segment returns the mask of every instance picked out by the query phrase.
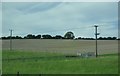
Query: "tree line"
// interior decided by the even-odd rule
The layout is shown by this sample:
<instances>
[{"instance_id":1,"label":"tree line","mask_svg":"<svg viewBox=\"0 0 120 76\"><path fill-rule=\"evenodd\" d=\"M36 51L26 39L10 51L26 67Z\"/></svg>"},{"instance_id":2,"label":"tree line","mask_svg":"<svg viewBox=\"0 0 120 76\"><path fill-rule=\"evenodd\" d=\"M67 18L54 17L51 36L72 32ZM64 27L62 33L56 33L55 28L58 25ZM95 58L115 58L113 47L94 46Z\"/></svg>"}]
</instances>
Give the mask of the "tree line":
<instances>
[{"instance_id":1,"label":"tree line","mask_svg":"<svg viewBox=\"0 0 120 76\"><path fill-rule=\"evenodd\" d=\"M96 40L93 38L87 38L81 37L75 38L74 33L70 31L71 32L68 32L63 36L60 35L52 36L48 34L44 35L37 35L29 34L23 37L19 36L12 36L11 38L14 39L69 39L82 40ZM99 37L98 40L117 40L117 37ZM10 39L10 37L11 36L6 36L8 37L1 37L1 39Z\"/></svg>"}]
</instances>

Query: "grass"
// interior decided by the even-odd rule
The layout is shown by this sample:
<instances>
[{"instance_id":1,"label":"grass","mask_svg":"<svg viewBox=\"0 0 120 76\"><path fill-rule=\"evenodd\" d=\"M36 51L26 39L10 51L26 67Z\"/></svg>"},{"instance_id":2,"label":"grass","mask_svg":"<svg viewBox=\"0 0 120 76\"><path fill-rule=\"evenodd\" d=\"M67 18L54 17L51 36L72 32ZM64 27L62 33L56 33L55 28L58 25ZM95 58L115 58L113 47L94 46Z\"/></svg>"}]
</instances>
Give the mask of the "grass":
<instances>
[{"instance_id":1,"label":"grass","mask_svg":"<svg viewBox=\"0 0 120 76\"><path fill-rule=\"evenodd\" d=\"M3 74L17 74L15 73L20 72L20 74L117 74L118 72L118 58L117 54L111 54L101 55L97 58L66 58L64 54L52 53L41 52L25 51L9 51L5 50L7 51L3 51Z\"/></svg>"}]
</instances>

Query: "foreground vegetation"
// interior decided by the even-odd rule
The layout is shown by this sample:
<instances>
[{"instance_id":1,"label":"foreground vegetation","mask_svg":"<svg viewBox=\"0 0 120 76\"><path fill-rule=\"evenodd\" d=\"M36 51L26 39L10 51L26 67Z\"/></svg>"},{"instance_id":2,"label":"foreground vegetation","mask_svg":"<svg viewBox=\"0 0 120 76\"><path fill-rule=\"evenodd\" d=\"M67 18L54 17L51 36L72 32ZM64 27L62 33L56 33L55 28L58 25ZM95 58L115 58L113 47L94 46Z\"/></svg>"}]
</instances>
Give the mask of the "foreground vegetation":
<instances>
[{"instance_id":1,"label":"foreground vegetation","mask_svg":"<svg viewBox=\"0 0 120 76\"><path fill-rule=\"evenodd\" d=\"M3 51L3 74L17 74L15 73L20 72L22 74L117 74L118 72L118 58L117 54L110 54L102 55L97 58L82 58L78 57L70 58L66 58L64 54L56 53L50 53L34 51Z\"/></svg>"}]
</instances>

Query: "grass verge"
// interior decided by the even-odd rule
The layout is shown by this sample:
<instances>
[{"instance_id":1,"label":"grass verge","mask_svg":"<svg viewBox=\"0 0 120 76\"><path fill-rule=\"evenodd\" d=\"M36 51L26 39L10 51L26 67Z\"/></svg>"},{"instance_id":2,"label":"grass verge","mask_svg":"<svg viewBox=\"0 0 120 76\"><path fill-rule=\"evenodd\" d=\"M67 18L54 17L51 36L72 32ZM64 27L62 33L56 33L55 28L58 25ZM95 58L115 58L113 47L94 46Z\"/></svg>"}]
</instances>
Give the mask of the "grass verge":
<instances>
[{"instance_id":1,"label":"grass verge","mask_svg":"<svg viewBox=\"0 0 120 76\"><path fill-rule=\"evenodd\" d=\"M5 50L7 51L3 51L3 66L2 64L3 70L3 74L17 74L15 73L20 72L20 74L118 74L118 56L117 54L101 55L97 58L66 58L64 54L53 53L43 52L24 51L9 51Z\"/></svg>"}]
</instances>

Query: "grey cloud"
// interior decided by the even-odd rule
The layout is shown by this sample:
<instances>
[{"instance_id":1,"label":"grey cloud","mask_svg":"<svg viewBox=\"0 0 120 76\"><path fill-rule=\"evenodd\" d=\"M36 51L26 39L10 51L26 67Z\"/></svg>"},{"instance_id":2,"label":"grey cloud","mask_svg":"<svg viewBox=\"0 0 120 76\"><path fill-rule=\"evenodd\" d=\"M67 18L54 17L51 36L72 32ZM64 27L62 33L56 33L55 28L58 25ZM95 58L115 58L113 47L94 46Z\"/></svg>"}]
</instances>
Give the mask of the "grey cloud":
<instances>
[{"instance_id":1,"label":"grey cloud","mask_svg":"<svg viewBox=\"0 0 120 76\"><path fill-rule=\"evenodd\" d=\"M95 24L103 24L104 26L103 28L101 25L100 29L102 29L101 37L102 36L115 36L117 35L115 30L117 29L117 3L98 3L100 2L96 3L84 3L80 2L76 3L71 2L73 3L65 2L67 3L62 2L64 3L42 3L44 4L38 3L30 3L32 4L26 3L19 3L19 5L18 6L15 2L14 5L9 3L9 8L7 4L4 5L7 9L2 12L4 12L3 16L4 16L3 20L4 28L4 33L6 32L8 28L8 25L14 25L14 27L13 26L9 26L10 29L10 27L15 29L16 32L14 33L17 35L24 35L30 33L37 34L35 33L40 33L42 34L47 33L55 35L56 34L63 34L67 31L72 31L74 32L76 36L83 36L94 37L94 29L92 26ZM26 12L26 14L22 13L25 12ZM79 28L80 29L75 29L75 28ZM111 32L113 33L108 33Z\"/></svg>"}]
</instances>

